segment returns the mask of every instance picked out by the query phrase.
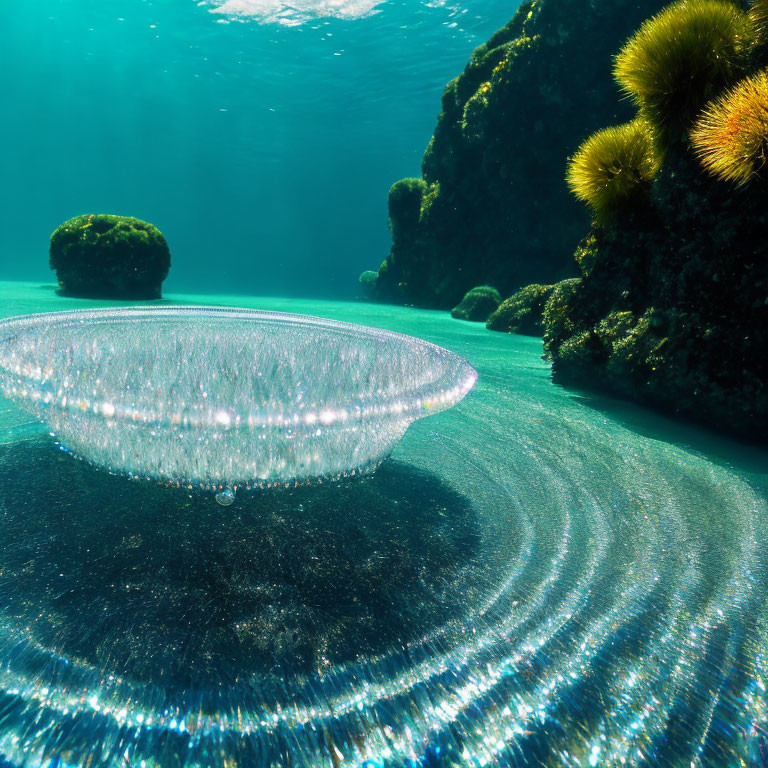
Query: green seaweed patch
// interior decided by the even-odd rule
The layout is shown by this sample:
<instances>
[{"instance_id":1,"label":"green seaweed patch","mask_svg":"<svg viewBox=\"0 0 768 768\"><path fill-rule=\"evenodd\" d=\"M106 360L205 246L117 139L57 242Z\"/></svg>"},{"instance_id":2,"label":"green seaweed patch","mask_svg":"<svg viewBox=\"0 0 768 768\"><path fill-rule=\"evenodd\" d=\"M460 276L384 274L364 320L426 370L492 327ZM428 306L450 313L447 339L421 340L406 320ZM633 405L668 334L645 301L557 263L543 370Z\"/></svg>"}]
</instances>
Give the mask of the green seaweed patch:
<instances>
[{"instance_id":1,"label":"green seaweed patch","mask_svg":"<svg viewBox=\"0 0 768 768\"><path fill-rule=\"evenodd\" d=\"M492 88L490 81L485 81L480 86L475 93L467 102L464 107L461 125L462 131L466 134L470 134L472 126L477 123L482 112L486 110L490 103L489 95Z\"/></svg>"},{"instance_id":2,"label":"green seaweed patch","mask_svg":"<svg viewBox=\"0 0 768 768\"><path fill-rule=\"evenodd\" d=\"M589 276L593 269L597 261L598 255L597 239L592 232L588 237L581 241L577 247L574 256L576 262L583 276Z\"/></svg>"},{"instance_id":3,"label":"green seaweed patch","mask_svg":"<svg viewBox=\"0 0 768 768\"><path fill-rule=\"evenodd\" d=\"M611 352L607 365L607 370L612 377L621 377L639 387L646 385L661 370L665 369L669 364L666 355L669 339L662 331L665 324L662 313L652 307L647 310L638 318L629 312L609 314L601 323L601 327L610 328L612 333Z\"/></svg>"},{"instance_id":4,"label":"green seaweed patch","mask_svg":"<svg viewBox=\"0 0 768 768\"><path fill-rule=\"evenodd\" d=\"M554 285L549 298L544 307L542 318L544 329L545 356L551 359L559 350L561 345L575 333L575 324L570 315L570 306L582 287L582 278L570 278Z\"/></svg>"},{"instance_id":5,"label":"green seaweed patch","mask_svg":"<svg viewBox=\"0 0 768 768\"><path fill-rule=\"evenodd\" d=\"M435 182L427 186L424 194L421 200L420 214L421 218L426 218L440 196L440 182Z\"/></svg>"},{"instance_id":6,"label":"green seaweed patch","mask_svg":"<svg viewBox=\"0 0 768 768\"><path fill-rule=\"evenodd\" d=\"M451 312L452 318L476 322L486 322L490 316L499 306L501 302L501 296L497 289L490 286L479 286L468 291L460 303Z\"/></svg>"},{"instance_id":7,"label":"green seaweed patch","mask_svg":"<svg viewBox=\"0 0 768 768\"><path fill-rule=\"evenodd\" d=\"M490 330L536 336L543 336L543 314L544 308L554 289L553 285L530 284L521 289L507 299L502 302L486 323L486 327Z\"/></svg>"},{"instance_id":8,"label":"green seaweed patch","mask_svg":"<svg viewBox=\"0 0 768 768\"><path fill-rule=\"evenodd\" d=\"M463 107L460 128L467 139L481 141L486 134L485 124L487 111L492 109L498 99L504 99L504 93L509 86L509 77L518 58L533 49L540 40L540 36L529 36L523 35L495 50L493 59L482 62L482 73L488 77L478 84L476 90L466 101Z\"/></svg>"}]
</instances>

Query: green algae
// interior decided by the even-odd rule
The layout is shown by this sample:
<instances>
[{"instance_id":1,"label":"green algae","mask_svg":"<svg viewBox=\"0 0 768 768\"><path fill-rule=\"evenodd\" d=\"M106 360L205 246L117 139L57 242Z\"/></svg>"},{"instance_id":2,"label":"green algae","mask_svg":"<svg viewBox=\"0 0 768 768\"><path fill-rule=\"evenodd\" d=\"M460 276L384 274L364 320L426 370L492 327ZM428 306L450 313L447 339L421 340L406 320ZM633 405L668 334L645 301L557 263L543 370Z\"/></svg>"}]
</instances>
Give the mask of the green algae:
<instances>
[{"instance_id":1,"label":"green algae","mask_svg":"<svg viewBox=\"0 0 768 768\"><path fill-rule=\"evenodd\" d=\"M517 333L535 336L541 336L543 332L542 318L545 306L555 286L532 284L523 288L501 303L491 316L487 319L486 327L491 330L509 333Z\"/></svg>"},{"instance_id":2,"label":"green algae","mask_svg":"<svg viewBox=\"0 0 768 768\"><path fill-rule=\"evenodd\" d=\"M451 312L452 318L476 322L486 322L491 314L496 311L501 302L501 296L497 290L490 286L477 286L469 291L458 305Z\"/></svg>"},{"instance_id":3,"label":"green algae","mask_svg":"<svg viewBox=\"0 0 768 768\"><path fill-rule=\"evenodd\" d=\"M161 232L153 225L135 218L105 214L80 215L65 222L52 233L50 245L50 268L56 272L61 292L70 296L136 299L152 299L161 297L162 284L170 268L171 258L167 243Z\"/></svg>"}]
</instances>

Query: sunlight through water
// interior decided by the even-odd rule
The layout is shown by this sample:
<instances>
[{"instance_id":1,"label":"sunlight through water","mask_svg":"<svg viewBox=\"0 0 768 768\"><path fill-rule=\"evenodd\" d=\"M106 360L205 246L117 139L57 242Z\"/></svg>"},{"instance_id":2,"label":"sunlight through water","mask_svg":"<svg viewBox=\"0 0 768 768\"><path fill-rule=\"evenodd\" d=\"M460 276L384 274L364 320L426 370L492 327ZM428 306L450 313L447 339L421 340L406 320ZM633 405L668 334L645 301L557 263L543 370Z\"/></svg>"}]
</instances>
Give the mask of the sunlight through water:
<instances>
[{"instance_id":1,"label":"sunlight through water","mask_svg":"<svg viewBox=\"0 0 768 768\"><path fill-rule=\"evenodd\" d=\"M265 24L279 24L285 26L296 26L313 19L361 19L376 13L386 0L297 0L287 3L282 0L204 0L200 4L210 8L212 13L239 20L252 20ZM426 7L443 7L445 0L420 0Z\"/></svg>"},{"instance_id":2,"label":"sunlight through water","mask_svg":"<svg viewBox=\"0 0 768 768\"><path fill-rule=\"evenodd\" d=\"M296 25L313 18L359 19L369 15L381 4L382 0L296 0L290 3L286 3L279 0L208 0L205 4L211 6L212 12L241 19L253 19L262 23L276 23L288 26Z\"/></svg>"}]
</instances>

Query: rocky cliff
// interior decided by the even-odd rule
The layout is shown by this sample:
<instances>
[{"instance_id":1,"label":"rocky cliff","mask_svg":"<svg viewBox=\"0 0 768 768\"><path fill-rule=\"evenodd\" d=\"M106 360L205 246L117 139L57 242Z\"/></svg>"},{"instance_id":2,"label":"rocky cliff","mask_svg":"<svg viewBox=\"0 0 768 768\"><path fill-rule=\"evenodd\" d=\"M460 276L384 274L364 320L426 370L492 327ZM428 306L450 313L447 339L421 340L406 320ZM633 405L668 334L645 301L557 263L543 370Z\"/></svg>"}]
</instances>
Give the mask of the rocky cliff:
<instances>
[{"instance_id":1,"label":"rocky cliff","mask_svg":"<svg viewBox=\"0 0 768 768\"><path fill-rule=\"evenodd\" d=\"M375 293L385 300L451 309L471 287L486 284L497 288L505 297L531 281L550 283L574 273L572 255L574 246L587 232L590 217L569 195L563 179L566 161L589 131L630 117L632 106L620 99L610 73L610 60L626 37L643 19L664 5L660 0L526 0L508 24L474 52L464 72L446 86L436 130L423 158L422 178L401 180L392 187L388 206L393 239L392 251L380 268Z\"/></svg>"}]
</instances>

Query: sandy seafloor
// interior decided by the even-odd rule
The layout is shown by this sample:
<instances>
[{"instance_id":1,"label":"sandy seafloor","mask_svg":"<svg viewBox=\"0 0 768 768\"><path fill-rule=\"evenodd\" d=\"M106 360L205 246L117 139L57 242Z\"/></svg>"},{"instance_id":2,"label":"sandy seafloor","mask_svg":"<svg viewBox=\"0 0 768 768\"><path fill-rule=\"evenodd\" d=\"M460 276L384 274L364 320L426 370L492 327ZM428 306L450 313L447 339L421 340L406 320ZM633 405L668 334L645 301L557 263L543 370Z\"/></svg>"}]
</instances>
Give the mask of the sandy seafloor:
<instances>
[{"instance_id":1,"label":"sandy seafloor","mask_svg":"<svg viewBox=\"0 0 768 768\"><path fill-rule=\"evenodd\" d=\"M103 636L76 642L61 622L75 621L83 606L61 609L61 596L20 573L43 573L43 560L53 554L43 543L0 562L0 757L50 759L54 733L70 763L86 761L88 728L99 728L98 753L148 758L168 731L175 733L174 764L228 764L223 755L269 754L276 763L358 765L366 760L484 765L492 760L521 765L534 758L546 765L766 765L768 661L766 657L768 454L627 403L553 386L538 339L493 333L444 313L372 304L235 296L169 295L162 304L216 304L311 314L409 333L440 344L468 358L479 372L479 385L458 408L413 424L373 486L374 519L355 507L356 489L342 489L348 509L319 534L336 558L349 558L350 568L328 576L329 581L368 578L353 571L367 546L392 562L391 541L398 540L397 562L424 563L440 571L440 585L414 564L397 576L378 575L380 609L360 607L375 591L355 593L349 615L333 615L340 631L297 657L307 663L295 680L288 674L271 702L265 680L287 657L284 647L258 647L265 664L203 707L178 658L163 662L178 675L165 685L149 655L110 653L110 626L96 627ZM55 474L28 458L50 456L46 431L4 401L0 408L0 537L21 552L40 524L40 541L54 541L57 554L67 547L67 532L52 532L48 511L35 509L36 483L63 505L68 464L59 464ZM300 500L241 500L239 512L192 505L221 523L216 546L238 525L253 526L247 510L281 505L270 524L276 540L259 546L266 559L282 537L280 526L298 525L313 499L310 491ZM0 282L0 315L110 305L59 297L50 285ZM40 659L20 663L15 648L31 642L35 653L76 657L79 677L66 685ZM105 591L103 610L121 616L120 635L131 635L131 611L147 623L146 602L118 604ZM62 558L56 566L71 579L96 578L83 560ZM89 489L70 513L98 519L110 511L83 508L101 497ZM216 668L216 638L205 661L190 658L209 685ZM361 550L336 550L333 543L355 524ZM330 623L319 614L298 619L293 637ZM28 614L21 610L21 583L40 592ZM149 563L159 557L136 532L133 544ZM99 486L99 471L76 469L78 482ZM390 513L397 519L397 534L372 531ZM283 558L305 557L315 544L311 536L298 550L284 549ZM111 579L119 581L127 561L112 558ZM250 643L275 625L251 628ZM412 520L420 537L402 535ZM87 727L73 719L73 711L89 718ZM58 461L83 465L63 453Z\"/></svg>"}]
</instances>

